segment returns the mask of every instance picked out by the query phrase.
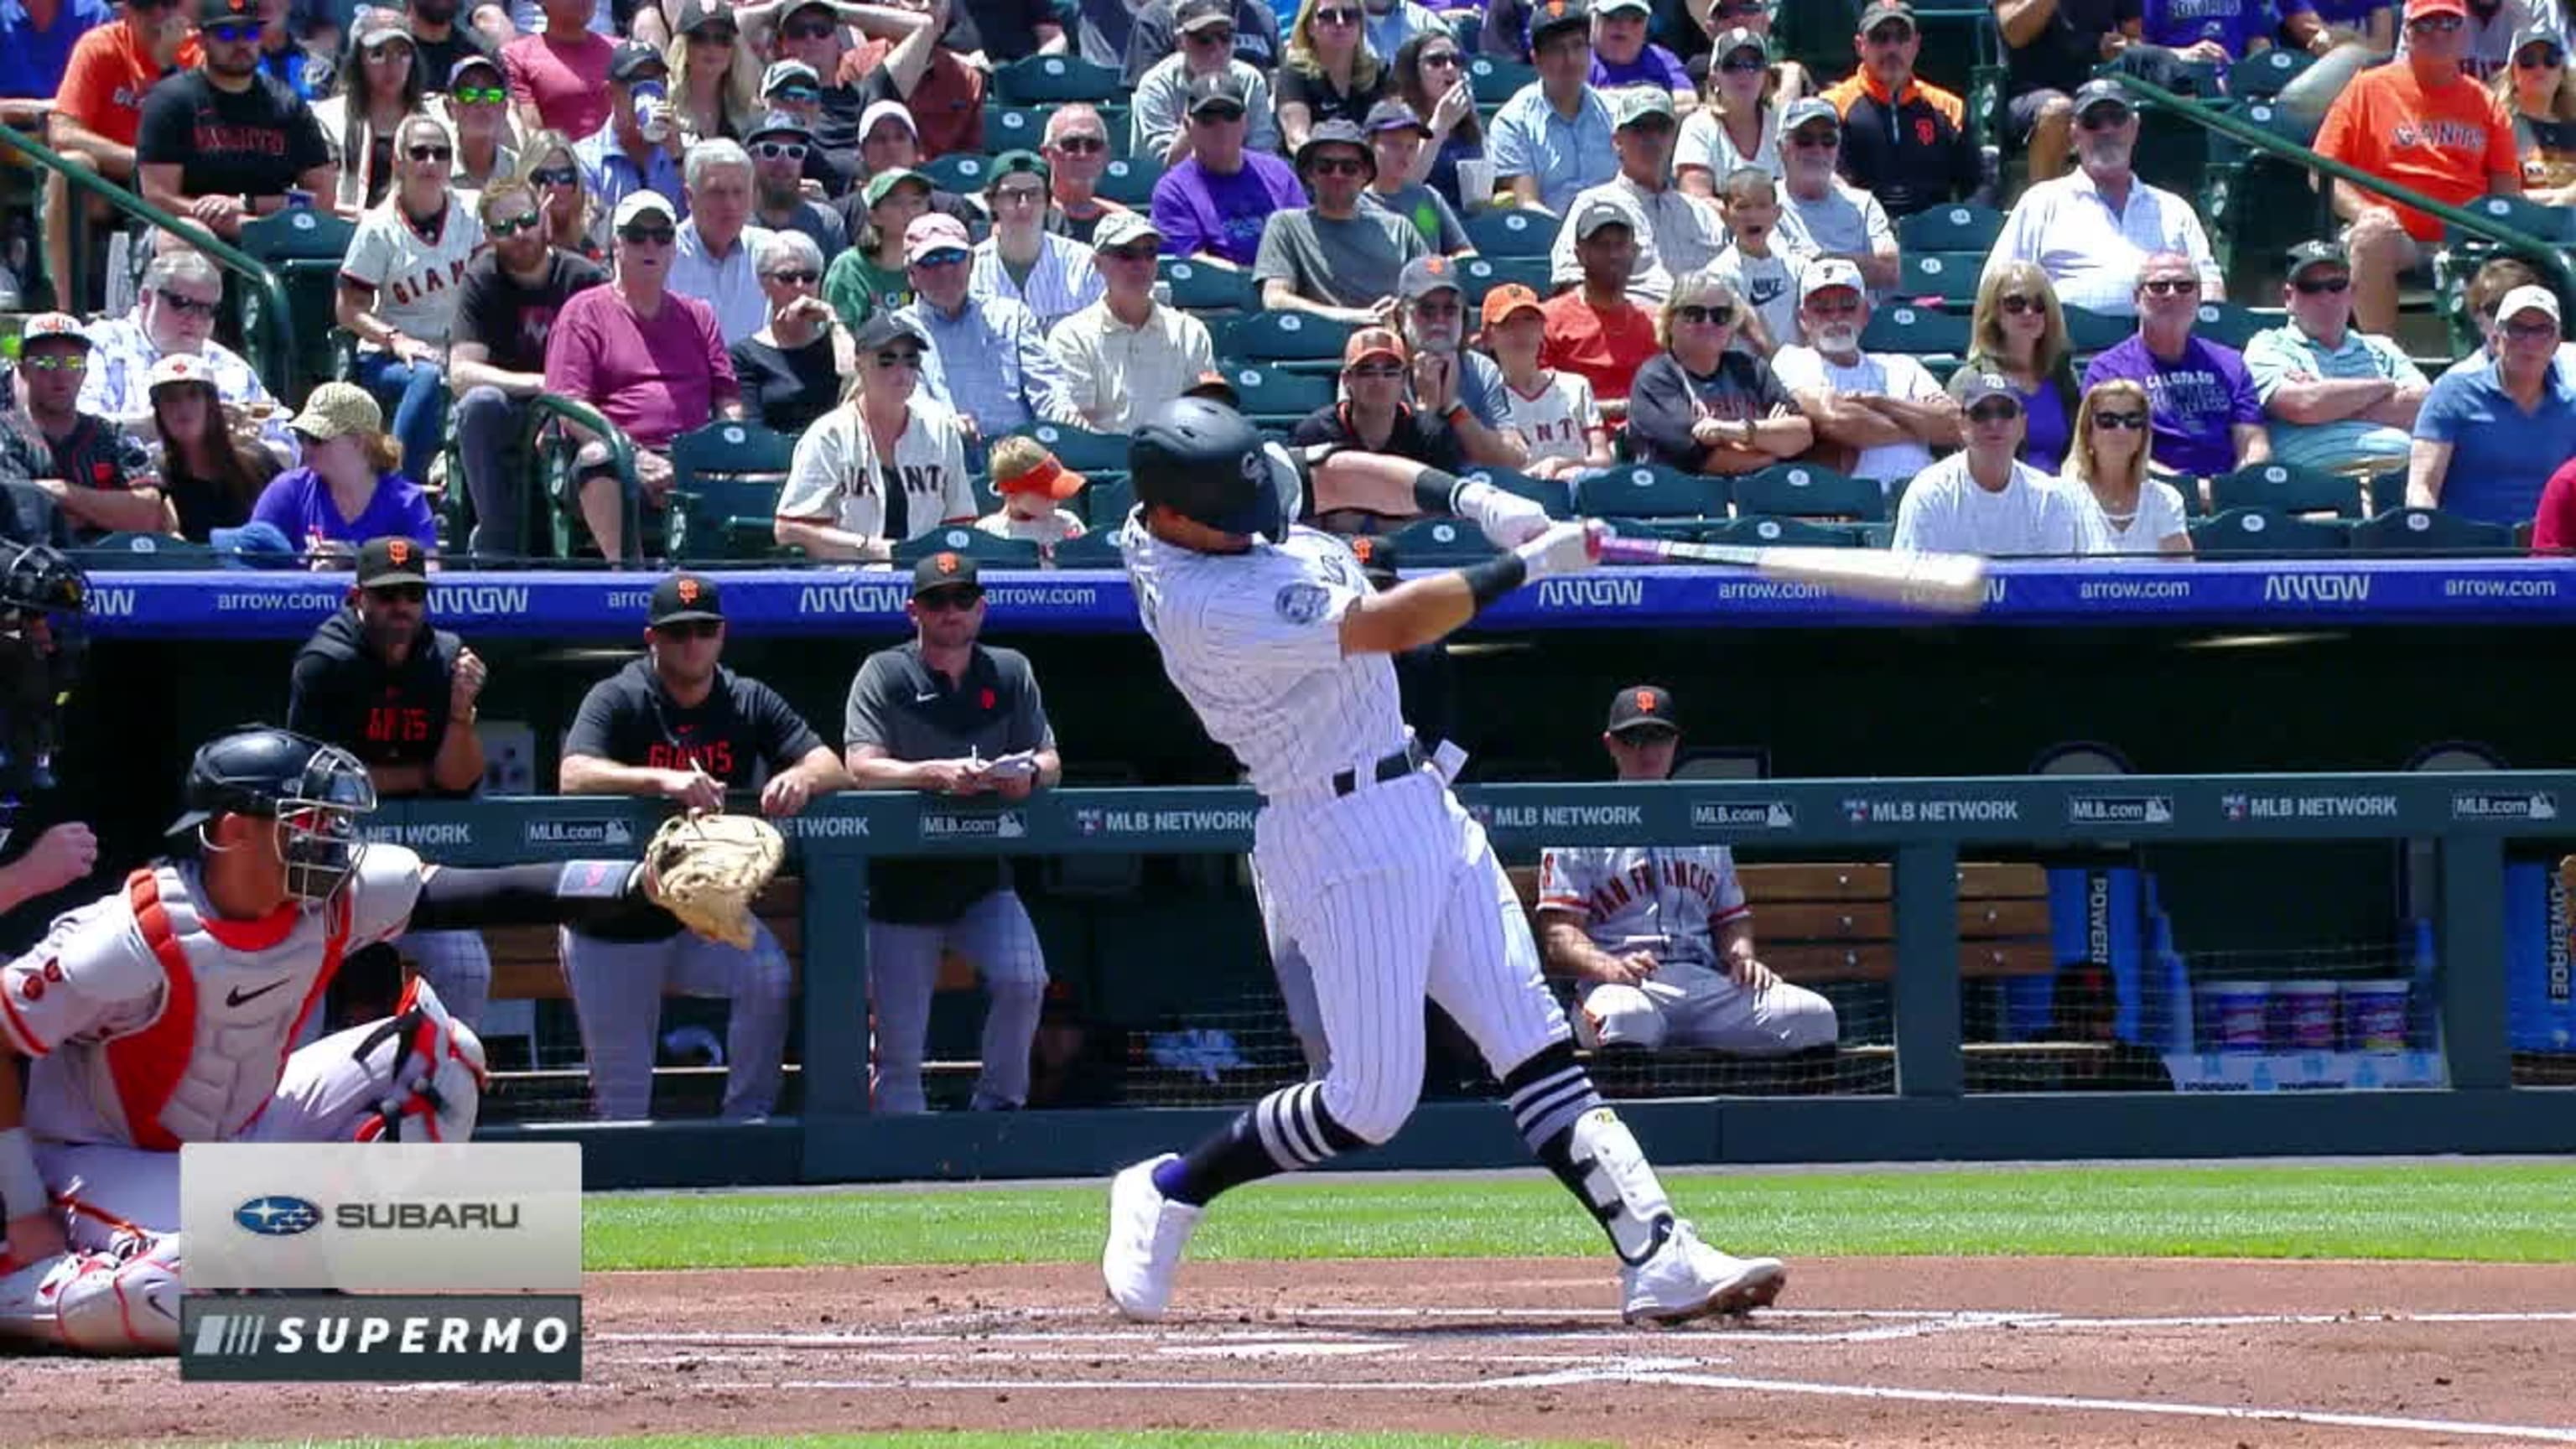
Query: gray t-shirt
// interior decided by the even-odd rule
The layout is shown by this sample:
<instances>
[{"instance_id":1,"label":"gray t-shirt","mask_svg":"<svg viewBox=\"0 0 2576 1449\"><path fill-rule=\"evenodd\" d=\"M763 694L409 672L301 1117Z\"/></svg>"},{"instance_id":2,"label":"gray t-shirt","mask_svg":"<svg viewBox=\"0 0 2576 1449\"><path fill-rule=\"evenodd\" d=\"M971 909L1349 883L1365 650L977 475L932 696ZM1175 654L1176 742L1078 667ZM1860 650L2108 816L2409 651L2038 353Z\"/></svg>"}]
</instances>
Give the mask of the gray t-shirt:
<instances>
[{"instance_id":1,"label":"gray t-shirt","mask_svg":"<svg viewBox=\"0 0 2576 1449\"><path fill-rule=\"evenodd\" d=\"M1452 255L1472 249L1462 223L1448 201L1425 183L1408 183L1389 195L1373 189L1363 192L1362 208L1379 210L1409 222L1434 254Z\"/></svg>"},{"instance_id":2,"label":"gray t-shirt","mask_svg":"<svg viewBox=\"0 0 2576 1449\"><path fill-rule=\"evenodd\" d=\"M1499 364L1483 352L1467 349L1456 354L1463 366L1457 396L1476 420L1489 429L1499 431L1510 423L1503 374ZM1408 379L1408 401L1419 402L1411 397L1411 385Z\"/></svg>"},{"instance_id":3,"label":"gray t-shirt","mask_svg":"<svg viewBox=\"0 0 2576 1449\"><path fill-rule=\"evenodd\" d=\"M1276 211L1267 220L1252 271L1257 284L1281 278L1300 296L1332 306L1362 308L1394 295L1405 263L1428 252L1421 235L1409 223L1387 213L1363 207L1349 220L1323 219L1310 207Z\"/></svg>"},{"instance_id":4,"label":"gray t-shirt","mask_svg":"<svg viewBox=\"0 0 2576 1449\"><path fill-rule=\"evenodd\" d=\"M955 684L923 660L918 640L869 655L854 678L845 709L844 745L881 745L893 759L907 761L958 758L972 751L989 760L1020 751L1052 748L1055 740L1027 657L1012 649L976 645L965 673ZM869 917L896 924L943 924L954 920L981 897L1010 884L1002 857L970 857L921 860L881 859L870 862Z\"/></svg>"}]
</instances>

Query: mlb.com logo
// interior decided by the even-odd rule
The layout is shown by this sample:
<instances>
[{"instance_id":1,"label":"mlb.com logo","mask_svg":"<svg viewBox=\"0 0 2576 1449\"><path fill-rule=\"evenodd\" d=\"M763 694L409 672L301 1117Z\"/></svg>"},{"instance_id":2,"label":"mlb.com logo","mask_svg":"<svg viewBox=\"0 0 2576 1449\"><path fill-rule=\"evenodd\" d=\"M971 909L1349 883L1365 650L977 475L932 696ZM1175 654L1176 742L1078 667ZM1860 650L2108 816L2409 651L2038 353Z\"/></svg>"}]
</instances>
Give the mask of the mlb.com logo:
<instances>
[{"instance_id":1,"label":"mlb.com logo","mask_svg":"<svg viewBox=\"0 0 2576 1449\"><path fill-rule=\"evenodd\" d=\"M2070 823L2081 825L2135 824L2148 825L2170 825L2175 818L2172 797L2160 796L2128 797L2100 797L2084 796L2071 799L2068 806Z\"/></svg>"},{"instance_id":2,"label":"mlb.com logo","mask_svg":"<svg viewBox=\"0 0 2576 1449\"><path fill-rule=\"evenodd\" d=\"M1739 803L1701 802L1692 806L1692 825L1699 829L1786 830L1796 828L1794 807L1785 801Z\"/></svg>"},{"instance_id":3,"label":"mlb.com logo","mask_svg":"<svg viewBox=\"0 0 2576 1449\"><path fill-rule=\"evenodd\" d=\"M2249 818L2250 811L2249 798L2246 794L2223 794L2220 802L2222 818L2228 821L2240 822Z\"/></svg>"}]
</instances>

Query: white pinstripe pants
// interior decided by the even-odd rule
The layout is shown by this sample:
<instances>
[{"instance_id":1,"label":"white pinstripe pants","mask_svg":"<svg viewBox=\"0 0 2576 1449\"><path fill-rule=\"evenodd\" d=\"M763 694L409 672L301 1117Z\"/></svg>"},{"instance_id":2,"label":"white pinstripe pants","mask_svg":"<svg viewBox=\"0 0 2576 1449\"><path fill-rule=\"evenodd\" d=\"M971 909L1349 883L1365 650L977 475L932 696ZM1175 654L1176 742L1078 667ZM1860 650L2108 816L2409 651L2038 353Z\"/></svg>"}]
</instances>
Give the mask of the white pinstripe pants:
<instances>
[{"instance_id":1,"label":"white pinstripe pants","mask_svg":"<svg viewBox=\"0 0 2576 1449\"><path fill-rule=\"evenodd\" d=\"M1333 1119L1367 1142L1392 1138L1416 1104L1424 1069L1424 1000L1437 1001L1474 1041L1497 1079L1548 1044L1568 1038L1569 1026L1545 985L1525 915L1484 834L1435 774L1422 771L1342 797L1293 798L1268 804L1256 822L1254 855L1269 905L1311 964L1321 1025L1332 1059L1321 1091Z\"/></svg>"}]
</instances>

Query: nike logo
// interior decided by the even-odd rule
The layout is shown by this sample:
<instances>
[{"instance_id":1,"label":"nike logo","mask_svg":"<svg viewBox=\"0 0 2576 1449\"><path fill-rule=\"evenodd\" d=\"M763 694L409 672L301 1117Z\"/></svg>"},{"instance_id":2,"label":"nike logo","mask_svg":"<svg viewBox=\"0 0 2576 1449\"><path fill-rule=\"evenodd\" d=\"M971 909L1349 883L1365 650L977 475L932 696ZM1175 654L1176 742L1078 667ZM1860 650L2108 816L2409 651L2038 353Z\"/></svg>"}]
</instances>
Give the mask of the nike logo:
<instances>
[{"instance_id":1,"label":"nike logo","mask_svg":"<svg viewBox=\"0 0 2576 1449\"><path fill-rule=\"evenodd\" d=\"M246 992L237 986L230 989L226 997L227 1007L238 1008L286 984L290 978L280 978L256 989Z\"/></svg>"},{"instance_id":2,"label":"nike logo","mask_svg":"<svg viewBox=\"0 0 2576 1449\"><path fill-rule=\"evenodd\" d=\"M916 694L916 702L921 703L933 702L940 697L937 691Z\"/></svg>"}]
</instances>

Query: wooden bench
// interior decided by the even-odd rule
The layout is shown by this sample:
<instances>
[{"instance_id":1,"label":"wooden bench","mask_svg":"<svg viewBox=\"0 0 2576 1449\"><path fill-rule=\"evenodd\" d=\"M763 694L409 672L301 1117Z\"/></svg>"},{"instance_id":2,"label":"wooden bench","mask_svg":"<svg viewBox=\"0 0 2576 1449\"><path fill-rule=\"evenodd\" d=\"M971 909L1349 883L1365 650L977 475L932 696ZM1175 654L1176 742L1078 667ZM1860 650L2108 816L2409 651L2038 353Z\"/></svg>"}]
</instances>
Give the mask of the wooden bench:
<instances>
[{"instance_id":1,"label":"wooden bench","mask_svg":"<svg viewBox=\"0 0 2576 1449\"><path fill-rule=\"evenodd\" d=\"M1747 863L1737 869L1751 907L1760 958L1783 978L1806 984L1842 981L1886 981L1894 976L1896 961L1892 868L1882 863ZM2055 969L2045 869L2025 863L1962 863L1958 877L1958 935L1962 975L1977 978L2050 974ZM1507 873L1536 926L1537 868L1513 867Z\"/></svg>"}]
</instances>

